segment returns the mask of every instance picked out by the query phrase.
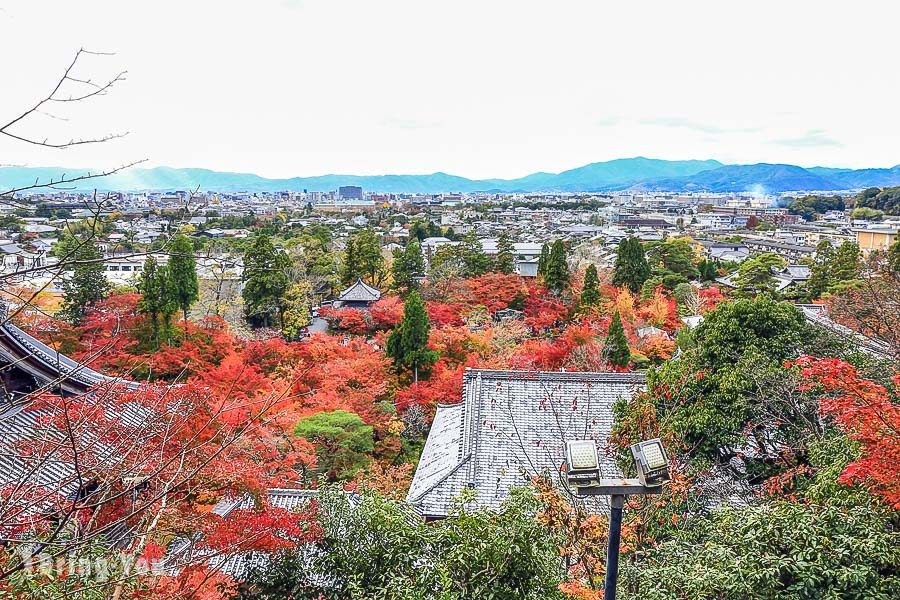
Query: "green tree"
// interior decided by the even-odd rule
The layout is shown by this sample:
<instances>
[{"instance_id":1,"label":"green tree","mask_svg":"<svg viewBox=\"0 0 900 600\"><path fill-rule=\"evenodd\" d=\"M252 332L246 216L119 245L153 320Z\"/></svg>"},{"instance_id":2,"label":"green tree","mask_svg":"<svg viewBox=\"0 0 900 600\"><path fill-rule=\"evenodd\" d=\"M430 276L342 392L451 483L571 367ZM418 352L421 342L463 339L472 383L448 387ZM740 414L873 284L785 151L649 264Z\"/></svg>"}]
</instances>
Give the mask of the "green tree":
<instances>
[{"instance_id":1,"label":"green tree","mask_svg":"<svg viewBox=\"0 0 900 600\"><path fill-rule=\"evenodd\" d=\"M718 278L719 274L718 267L714 261L710 261L706 259L701 259L698 263L697 267L701 281L713 281Z\"/></svg>"},{"instance_id":2,"label":"green tree","mask_svg":"<svg viewBox=\"0 0 900 600\"><path fill-rule=\"evenodd\" d=\"M695 257L692 239L680 237L682 238L669 238L661 242L651 245L647 253L647 259L652 268L664 277L670 273L682 277L685 281L695 279L700 275L694 264Z\"/></svg>"},{"instance_id":3,"label":"green tree","mask_svg":"<svg viewBox=\"0 0 900 600\"><path fill-rule=\"evenodd\" d=\"M832 263L834 256L834 248L829 240L822 240L817 244L815 254L810 266L810 276L807 282L807 289L809 296L813 299L819 298L827 289L831 282L831 273Z\"/></svg>"},{"instance_id":4,"label":"green tree","mask_svg":"<svg viewBox=\"0 0 900 600\"><path fill-rule=\"evenodd\" d=\"M850 510L839 507L780 501L769 504L719 509L708 516L693 519L681 528L681 533L643 553L637 561L623 563L622 586L628 598L644 600L667 600L671 598L741 600L750 598L812 600L824 598L853 598L879 600L895 598L900 586L900 576L896 567L900 562L900 538L883 514L855 507ZM629 595L628 590L640 590Z\"/></svg>"},{"instance_id":5,"label":"green tree","mask_svg":"<svg viewBox=\"0 0 900 600\"><path fill-rule=\"evenodd\" d=\"M139 313L150 315L154 346L158 349L162 344L167 343L171 330L171 317L179 309L177 294L167 268L159 265L153 256L149 256L145 261L138 288L141 296L138 306Z\"/></svg>"},{"instance_id":6,"label":"green tree","mask_svg":"<svg viewBox=\"0 0 900 600\"><path fill-rule=\"evenodd\" d=\"M817 214L822 214L833 210L842 211L845 207L845 200L840 196L807 196L791 200L788 205L788 212L791 214L801 215L805 220L810 221L815 220Z\"/></svg>"},{"instance_id":7,"label":"green tree","mask_svg":"<svg viewBox=\"0 0 900 600\"><path fill-rule=\"evenodd\" d=\"M356 246L354 236L347 239L343 260L341 271L341 283L346 286L351 284L361 277L361 269L360 262L357 257Z\"/></svg>"},{"instance_id":8,"label":"green tree","mask_svg":"<svg viewBox=\"0 0 900 600\"><path fill-rule=\"evenodd\" d=\"M746 260L739 266L734 282L737 287L739 293L745 296L753 296L764 293L772 293L775 289L776 280L774 276L774 271L783 269L786 265L785 260L776 254L767 252Z\"/></svg>"},{"instance_id":9,"label":"green tree","mask_svg":"<svg viewBox=\"0 0 900 600\"><path fill-rule=\"evenodd\" d=\"M409 234L411 240L414 238L420 241L420 242L429 237L442 237L441 227L430 220L414 219L410 225Z\"/></svg>"},{"instance_id":10,"label":"green tree","mask_svg":"<svg viewBox=\"0 0 900 600\"><path fill-rule=\"evenodd\" d=\"M684 351L677 361L669 361L648 373L648 386L651 397L662 398L656 408L659 418L701 457L714 463L726 462L740 450L760 444L752 459L762 466L768 461L776 462L778 447L790 447L788 440L798 435L797 422L818 422L815 405L786 395L783 399L779 390L795 389L790 374L784 367L785 362L796 357L805 342L808 333L805 316L798 308L785 302L778 302L765 295L722 303L714 310L706 314L704 320L692 333L692 347ZM679 403L665 401L666 390L679 389ZM773 426L766 420L769 414L779 414L781 425ZM762 437L756 427L771 426Z\"/></svg>"},{"instance_id":11,"label":"green tree","mask_svg":"<svg viewBox=\"0 0 900 600\"><path fill-rule=\"evenodd\" d=\"M425 261L420 242L414 238L407 245L404 249L394 250L391 268L394 287L404 295L417 286L417 279L425 275Z\"/></svg>"},{"instance_id":12,"label":"green tree","mask_svg":"<svg viewBox=\"0 0 900 600\"><path fill-rule=\"evenodd\" d=\"M587 312L598 304L601 298L599 288L599 280L597 270L593 263L587 267L584 278L582 291L579 300L579 309L583 312Z\"/></svg>"},{"instance_id":13,"label":"green tree","mask_svg":"<svg viewBox=\"0 0 900 600\"><path fill-rule=\"evenodd\" d=\"M850 215L851 219L868 220L876 220L883 216L884 212L880 210L861 206L852 210Z\"/></svg>"},{"instance_id":14,"label":"green tree","mask_svg":"<svg viewBox=\"0 0 900 600\"><path fill-rule=\"evenodd\" d=\"M550 248L548 244L543 244L541 250L538 261L537 270L537 275L540 277L545 277L546 273L546 269L549 258Z\"/></svg>"},{"instance_id":15,"label":"green tree","mask_svg":"<svg viewBox=\"0 0 900 600\"><path fill-rule=\"evenodd\" d=\"M196 262L193 252L193 246L190 240L186 235L179 233L174 239L170 247L170 256L168 266L168 270L175 293L178 305L182 312L185 321L187 321L190 306L199 299L199 285L196 267Z\"/></svg>"},{"instance_id":16,"label":"green tree","mask_svg":"<svg viewBox=\"0 0 900 600\"><path fill-rule=\"evenodd\" d=\"M611 365L622 368L627 367L630 361L630 352L620 315L617 309L613 316L610 324L604 349L604 353Z\"/></svg>"},{"instance_id":17,"label":"green tree","mask_svg":"<svg viewBox=\"0 0 900 600\"><path fill-rule=\"evenodd\" d=\"M900 279L900 238L897 238L889 248L887 254L887 273L891 275L896 279Z\"/></svg>"},{"instance_id":18,"label":"green tree","mask_svg":"<svg viewBox=\"0 0 900 600\"><path fill-rule=\"evenodd\" d=\"M855 207L877 211L877 214L885 213L891 215L895 215L900 214L900 187L890 187L882 189L874 188L869 188L859 193L853 200Z\"/></svg>"},{"instance_id":19,"label":"green tree","mask_svg":"<svg viewBox=\"0 0 900 600\"><path fill-rule=\"evenodd\" d=\"M366 424L358 414L342 410L317 413L299 420L294 429L295 435L308 441L316 446L317 466L318 470L332 480L349 480L361 469L365 468L370 463L370 455L374 450L374 431L372 426Z\"/></svg>"},{"instance_id":20,"label":"green tree","mask_svg":"<svg viewBox=\"0 0 900 600\"><path fill-rule=\"evenodd\" d=\"M846 282L856 279L859 275L861 264L861 253L859 247L856 243L845 241L839 246L834 255L830 273L833 282Z\"/></svg>"},{"instance_id":21,"label":"green tree","mask_svg":"<svg viewBox=\"0 0 900 600\"><path fill-rule=\"evenodd\" d=\"M244 302L245 317L251 325L267 327L271 326L273 316L281 317L285 294L291 285L286 271L290 266L290 260L285 252L276 248L268 236L256 235L244 255L244 269L243 274L244 288L242 294Z\"/></svg>"},{"instance_id":22,"label":"green tree","mask_svg":"<svg viewBox=\"0 0 900 600\"><path fill-rule=\"evenodd\" d=\"M378 598L402 600L467 600L472 599L519 600L564 600L565 596L559 589L563 576L556 541L538 521L537 516L541 507L532 489L516 487L498 509L466 509L459 501L446 519L428 524L414 514L404 502L387 499L365 489L353 498L337 485L326 485L319 493L317 507L323 538L313 554L299 549L283 553L249 571L240 590L239 598L257 600L343 598Z\"/></svg>"},{"instance_id":23,"label":"green tree","mask_svg":"<svg viewBox=\"0 0 900 600\"><path fill-rule=\"evenodd\" d=\"M60 242L58 254L65 265L71 265L71 274L63 280L61 285L63 292L62 314L73 324L79 323L84 316L86 309L108 296L111 287L106 277L102 253L92 239L78 240L71 236L67 236Z\"/></svg>"},{"instance_id":24,"label":"green tree","mask_svg":"<svg viewBox=\"0 0 900 600\"><path fill-rule=\"evenodd\" d=\"M354 242L356 250L356 258L361 277L370 285L377 286L381 283L384 267L385 260L381 250L381 245L374 231L370 229L366 229L354 235Z\"/></svg>"},{"instance_id":25,"label":"green tree","mask_svg":"<svg viewBox=\"0 0 900 600\"><path fill-rule=\"evenodd\" d=\"M430 329L430 325L425 305L420 295L415 291L411 291L404 304L404 315L401 321L388 337L386 351L388 355L393 359L398 370L404 370L411 371L414 376L414 381L418 381L420 371L425 375L437 359L437 353L427 347Z\"/></svg>"},{"instance_id":26,"label":"green tree","mask_svg":"<svg viewBox=\"0 0 900 600\"><path fill-rule=\"evenodd\" d=\"M377 287L381 282L384 266L384 256L382 255L380 243L374 231L369 228L355 233L347 242L342 273L342 282L346 285L350 285L358 279L362 279L367 283Z\"/></svg>"},{"instance_id":27,"label":"green tree","mask_svg":"<svg viewBox=\"0 0 900 600\"><path fill-rule=\"evenodd\" d=\"M612 283L616 286L625 286L634 294L639 293L644 283L651 275L651 269L646 257L641 241L637 238L632 237L624 239L619 243Z\"/></svg>"},{"instance_id":28,"label":"green tree","mask_svg":"<svg viewBox=\"0 0 900 600\"><path fill-rule=\"evenodd\" d=\"M459 248L463 265L464 273L465 277L473 277L485 274L491 269L491 260L484 251L483 246L474 231L470 231L462 237Z\"/></svg>"},{"instance_id":29,"label":"green tree","mask_svg":"<svg viewBox=\"0 0 900 600\"><path fill-rule=\"evenodd\" d=\"M511 274L515 272L515 248L511 237L506 232L502 232L498 239L497 246L498 252L495 263L495 271L505 274Z\"/></svg>"},{"instance_id":30,"label":"green tree","mask_svg":"<svg viewBox=\"0 0 900 600\"><path fill-rule=\"evenodd\" d=\"M561 293L569 285L569 275L566 249L562 240L555 240L552 245L546 263L544 271L544 282L548 289L557 293Z\"/></svg>"},{"instance_id":31,"label":"green tree","mask_svg":"<svg viewBox=\"0 0 900 600\"><path fill-rule=\"evenodd\" d=\"M284 299L282 318L282 333L288 340L295 340L300 338L305 328L309 325L311 318L310 298L312 293L311 287L308 281L303 280L290 287L285 294Z\"/></svg>"}]
</instances>

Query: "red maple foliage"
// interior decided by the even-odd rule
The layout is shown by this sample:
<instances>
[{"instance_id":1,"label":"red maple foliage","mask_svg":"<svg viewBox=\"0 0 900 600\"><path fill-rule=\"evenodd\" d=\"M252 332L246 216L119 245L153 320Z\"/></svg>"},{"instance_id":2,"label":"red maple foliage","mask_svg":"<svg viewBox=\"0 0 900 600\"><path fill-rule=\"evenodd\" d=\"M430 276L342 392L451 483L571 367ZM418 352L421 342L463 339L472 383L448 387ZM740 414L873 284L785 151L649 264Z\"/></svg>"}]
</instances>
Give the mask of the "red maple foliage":
<instances>
[{"instance_id":1,"label":"red maple foliage","mask_svg":"<svg viewBox=\"0 0 900 600\"><path fill-rule=\"evenodd\" d=\"M542 333L566 321L570 310L560 299L552 295L537 292L530 295L524 302L525 324L537 333Z\"/></svg>"},{"instance_id":2,"label":"red maple foliage","mask_svg":"<svg viewBox=\"0 0 900 600\"><path fill-rule=\"evenodd\" d=\"M900 509L900 407L891 401L888 390L883 386L861 377L853 366L839 359L804 356L789 364L800 369L801 374L808 381L802 389L821 389L825 394L820 400L820 409L823 415L832 419L834 423L860 445L860 458L849 465L838 480L844 483L864 483L894 509ZM893 385L900 385L900 375L895 375Z\"/></svg>"},{"instance_id":3,"label":"red maple foliage","mask_svg":"<svg viewBox=\"0 0 900 600\"><path fill-rule=\"evenodd\" d=\"M369 312L374 327L380 329L390 329L399 324L403 317L404 305L403 300L397 296L385 296L371 306Z\"/></svg>"},{"instance_id":4,"label":"red maple foliage","mask_svg":"<svg viewBox=\"0 0 900 600\"><path fill-rule=\"evenodd\" d=\"M357 335L364 335L372 330L372 323L371 318L367 312L362 310L349 308L339 308L325 307L319 310L320 316L328 321L330 326L335 329Z\"/></svg>"},{"instance_id":5,"label":"red maple foliage","mask_svg":"<svg viewBox=\"0 0 900 600\"><path fill-rule=\"evenodd\" d=\"M726 298L717 286L712 286L698 291L701 302L701 312L704 314L715 309L718 304Z\"/></svg>"},{"instance_id":6,"label":"red maple foliage","mask_svg":"<svg viewBox=\"0 0 900 600\"><path fill-rule=\"evenodd\" d=\"M437 327L452 326L458 326L463 324L463 320L460 313L464 309L463 305L452 304L430 301L425 305L432 325Z\"/></svg>"}]
</instances>

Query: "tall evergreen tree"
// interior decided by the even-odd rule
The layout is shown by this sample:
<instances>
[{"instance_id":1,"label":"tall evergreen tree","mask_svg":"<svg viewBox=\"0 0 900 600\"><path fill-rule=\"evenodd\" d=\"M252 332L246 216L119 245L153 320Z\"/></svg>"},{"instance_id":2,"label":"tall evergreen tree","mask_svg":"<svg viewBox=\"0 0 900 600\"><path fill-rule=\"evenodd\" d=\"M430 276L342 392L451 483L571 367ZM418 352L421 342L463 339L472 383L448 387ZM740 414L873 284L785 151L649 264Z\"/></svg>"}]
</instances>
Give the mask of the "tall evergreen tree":
<instances>
[{"instance_id":1,"label":"tall evergreen tree","mask_svg":"<svg viewBox=\"0 0 900 600\"><path fill-rule=\"evenodd\" d=\"M405 301L403 318L388 338L386 350L388 355L393 359L397 369L411 371L414 376L414 381L418 381L420 371L426 374L437 359L437 353L427 348L430 327L426 307L420 295L413 289Z\"/></svg>"},{"instance_id":2,"label":"tall evergreen tree","mask_svg":"<svg viewBox=\"0 0 900 600\"><path fill-rule=\"evenodd\" d=\"M491 260L484 251L483 246L474 231L470 231L462 237L460 248L465 277L473 277L485 274L491 269Z\"/></svg>"},{"instance_id":3,"label":"tall evergreen tree","mask_svg":"<svg viewBox=\"0 0 900 600\"><path fill-rule=\"evenodd\" d=\"M404 295L416 287L416 279L425 275L425 262L420 243L417 238L413 238L404 249L395 250L391 269L394 287Z\"/></svg>"},{"instance_id":4,"label":"tall evergreen tree","mask_svg":"<svg viewBox=\"0 0 900 600\"><path fill-rule=\"evenodd\" d=\"M169 339L171 328L171 317L179 309L176 291L166 266L159 266L154 256L149 256L145 261L138 286L141 296L138 306L139 313L150 315L154 345L157 349Z\"/></svg>"},{"instance_id":5,"label":"tall evergreen tree","mask_svg":"<svg viewBox=\"0 0 900 600\"><path fill-rule=\"evenodd\" d=\"M585 312L598 304L600 300L599 281L597 270L593 263L587 267L584 278L583 286L579 302L579 308Z\"/></svg>"},{"instance_id":6,"label":"tall evergreen tree","mask_svg":"<svg viewBox=\"0 0 900 600\"><path fill-rule=\"evenodd\" d=\"M860 271L861 255L859 246L855 242L845 241L836 250L831 271L831 275L835 283L850 281L857 278Z\"/></svg>"},{"instance_id":7,"label":"tall evergreen tree","mask_svg":"<svg viewBox=\"0 0 900 600\"><path fill-rule=\"evenodd\" d=\"M540 255L538 260L537 271L537 275L540 277L546 277L546 269L550 250L548 244L543 244L542 246Z\"/></svg>"},{"instance_id":8,"label":"tall evergreen tree","mask_svg":"<svg viewBox=\"0 0 900 600\"><path fill-rule=\"evenodd\" d=\"M834 249L830 241L823 239L818 243L813 261L810 265L810 276L807 282L807 290L811 299L817 299L825 292L831 282L831 274L830 272L834 255Z\"/></svg>"},{"instance_id":9,"label":"tall evergreen tree","mask_svg":"<svg viewBox=\"0 0 900 600\"><path fill-rule=\"evenodd\" d=\"M714 281L719 275L718 270L714 261L710 261L706 259L701 259L697 266L701 281Z\"/></svg>"},{"instance_id":10,"label":"tall evergreen tree","mask_svg":"<svg viewBox=\"0 0 900 600\"><path fill-rule=\"evenodd\" d=\"M511 274L515 272L515 247L511 237L506 232L502 232L498 239L497 246L498 252L495 264L495 271L505 274Z\"/></svg>"},{"instance_id":11,"label":"tall evergreen tree","mask_svg":"<svg viewBox=\"0 0 900 600\"><path fill-rule=\"evenodd\" d=\"M188 237L183 234L178 234L174 239L170 247L170 257L168 265L168 270L175 293L178 305L182 312L184 320L187 321L190 306L199 299L199 285L196 267L196 262L193 252L193 245Z\"/></svg>"},{"instance_id":12,"label":"tall evergreen tree","mask_svg":"<svg viewBox=\"0 0 900 600\"><path fill-rule=\"evenodd\" d=\"M346 285L350 285L358 279L362 279L371 285L376 286L380 284L383 275L384 261L379 240L373 230L366 229L356 233L348 240L342 273L342 282Z\"/></svg>"},{"instance_id":13,"label":"tall evergreen tree","mask_svg":"<svg viewBox=\"0 0 900 600\"><path fill-rule=\"evenodd\" d=\"M347 239L341 271L341 283L344 285L350 285L357 280L360 276L361 271L358 259L357 260L355 237L351 237Z\"/></svg>"},{"instance_id":14,"label":"tall evergreen tree","mask_svg":"<svg viewBox=\"0 0 900 600\"><path fill-rule=\"evenodd\" d=\"M245 317L251 325L271 326L273 316L281 317L285 294L290 286L287 271L291 263L284 251L275 248L270 238L264 235L256 235L244 256L244 269L243 276L244 284L243 295Z\"/></svg>"},{"instance_id":15,"label":"tall evergreen tree","mask_svg":"<svg viewBox=\"0 0 900 600\"><path fill-rule=\"evenodd\" d=\"M69 321L76 324L81 321L87 308L106 297L111 287L105 275L105 267L103 263L103 254L92 239L80 240L68 236L60 243L61 247L56 253L63 261L72 264L71 275L62 282L63 295L64 299L62 307L63 313Z\"/></svg>"},{"instance_id":16,"label":"tall evergreen tree","mask_svg":"<svg viewBox=\"0 0 900 600\"><path fill-rule=\"evenodd\" d=\"M555 240L551 246L545 266L544 281L546 286L551 290L557 293L561 292L569 285L569 273L565 246L561 240Z\"/></svg>"},{"instance_id":17,"label":"tall evergreen tree","mask_svg":"<svg viewBox=\"0 0 900 600\"><path fill-rule=\"evenodd\" d=\"M377 236L373 230L366 229L356 234L356 256L361 274L362 278L371 285L376 286L380 284L382 279L385 260L381 250L381 245Z\"/></svg>"},{"instance_id":18,"label":"tall evergreen tree","mask_svg":"<svg viewBox=\"0 0 900 600\"><path fill-rule=\"evenodd\" d=\"M612 283L616 286L627 286L632 293L638 294L645 281L650 277L651 269L646 257L641 241L637 238L631 237L622 240L619 244Z\"/></svg>"},{"instance_id":19,"label":"tall evergreen tree","mask_svg":"<svg viewBox=\"0 0 900 600\"><path fill-rule=\"evenodd\" d=\"M630 351L618 309L613 316L609 329L604 349L604 353L608 359L611 365L622 368L628 366L630 359Z\"/></svg>"}]
</instances>

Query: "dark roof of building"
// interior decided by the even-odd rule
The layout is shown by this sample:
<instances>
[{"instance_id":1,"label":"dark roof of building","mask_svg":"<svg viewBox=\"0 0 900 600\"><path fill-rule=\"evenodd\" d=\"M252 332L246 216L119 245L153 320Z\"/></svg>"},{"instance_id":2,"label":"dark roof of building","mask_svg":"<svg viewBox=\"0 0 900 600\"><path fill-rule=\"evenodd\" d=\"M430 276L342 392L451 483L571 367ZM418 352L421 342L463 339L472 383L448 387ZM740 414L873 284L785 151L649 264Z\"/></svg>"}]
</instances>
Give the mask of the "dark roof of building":
<instances>
[{"instance_id":1,"label":"dark roof of building","mask_svg":"<svg viewBox=\"0 0 900 600\"><path fill-rule=\"evenodd\" d=\"M362 279L358 279L353 285L343 291L339 296L338 300L342 302L374 302L380 299L381 293L380 291L364 283Z\"/></svg>"},{"instance_id":2,"label":"dark roof of building","mask_svg":"<svg viewBox=\"0 0 900 600\"><path fill-rule=\"evenodd\" d=\"M622 223L626 225L646 226L655 227L661 227L665 228L670 227L674 227L674 225L663 219L632 217L627 217L622 219Z\"/></svg>"},{"instance_id":3,"label":"dark roof of building","mask_svg":"<svg viewBox=\"0 0 900 600\"><path fill-rule=\"evenodd\" d=\"M601 449L601 471L606 478L620 475L614 459L602 453L613 424L613 405L619 398L629 398L644 386L644 375L636 373L548 372L481 370L467 369L464 379L463 401L458 404L439 406L407 497L417 511L427 517L441 517L449 514L454 500L467 488L475 491L474 505L497 509L508 496L510 488L526 484L530 477L544 473L558 482L560 465L564 462L565 442L574 439L595 439Z\"/></svg>"},{"instance_id":4,"label":"dark roof of building","mask_svg":"<svg viewBox=\"0 0 900 600\"><path fill-rule=\"evenodd\" d=\"M881 340L869 337L851 329L832 320L828 315L827 309L823 305L809 304L801 304L797 306L802 310L807 321L834 333L846 339L853 339L859 349L877 358L885 360L892 360L896 359L889 344Z\"/></svg>"},{"instance_id":5,"label":"dark roof of building","mask_svg":"<svg viewBox=\"0 0 900 600\"><path fill-rule=\"evenodd\" d=\"M8 362L14 368L24 371L41 383L53 382L65 391L73 393L81 393L96 385L113 383L133 389L140 385L136 382L107 376L86 366L51 348L12 324L6 316L6 305L0 305L0 362Z\"/></svg>"},{"instance_id":6,"label":"dark roof of building","mask_svg":"<svg viewBox=\"0 0 900 600\"><path fill-rule=\"evenodd\" d=\"M808 246L793 244L782 242L748 238L744 240L744 245L752 247L760 247L781 250L792 251L800 253L806 253L811 254L815 252L815 248Z\"/></svg>"}]
</instances>

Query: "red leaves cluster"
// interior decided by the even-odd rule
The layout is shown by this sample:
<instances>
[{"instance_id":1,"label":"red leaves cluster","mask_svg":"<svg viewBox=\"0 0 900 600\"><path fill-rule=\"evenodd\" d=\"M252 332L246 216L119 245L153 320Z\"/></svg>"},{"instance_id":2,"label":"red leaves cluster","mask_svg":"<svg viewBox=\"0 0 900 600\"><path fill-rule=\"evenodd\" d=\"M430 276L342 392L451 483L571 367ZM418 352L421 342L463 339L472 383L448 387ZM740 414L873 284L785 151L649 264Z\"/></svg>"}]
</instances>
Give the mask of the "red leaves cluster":
<instances>
[{"instance_id":1,"label":"red leaves cluster","mask_svg":"<svg viewBox=\"0 0 900 600\"><path fill-rule=\"evenodd\" d=\"M432 301L428 301L426 307L430 321L434 327L456 326L460 326L464 323L461 315L461 311L464 307L462 305L445 303Z\"/></svg>"},{"instance_id":2,"label":"red leaves cluster","mask_svg":"<svg viewBox=\"0 0 900 600\"><path fill-rule=\"evenodd\" d=\"M450 367L444 359L433 365L431 377L412 384L408 387L397 391L395 402L398 410L403 411L414 405L418 405L430 408L438 404L446 404L459 402L462 397L462 387L465 364L460 364Z\"/></svg>"},{"instance_id":3,"label":"red leaves cluster","mask_svg":"<svg viewBox=\"0 0 900 600\"><path fill-rule=\"evenodd\" d=\"M450 294L449 303L470 308L481 305L485 307L492 314L498 310L506 308L516 300L525 297L531 293L529 286L522 277L515 275L506 275L492 272L476 277L457 281Z\"/></svg>"},{"instance_id":4,"label":"red leaves cluster","mask_svg":"<svg viewBox=\"0 0 900 600\"><path fill-rule=\"evenodd\" d=\"M345 341L333 336L315 334L300 346L299 358L292 379L292 393L295 397L295 404L303 415L339 409L355 412L370 424L385 420L385 416L375 404L380 400L387 399L388 392L394 381L389 360L380 348L359 338L352 337Z\"/></svg>"},{"instance_id":5,"label":"red leaves cluster","mask_svg":"<svg viewBox=\"0 0 900 600\"><path fill-rule=\"evenodd\" d=\"M272 506L265 502L260 507L235 509L224 518L208 521L203 531L202 546L219 552L236 553L251 551L270 552L291 548L298 544L311 542L321 536L321 528L316 522L314 506L302 511L292 511Z\"/></svg>"},{"instance_id":6,"label":"red leaves cluster","mask_svg":"<svg viewBox=\"0 0 900 600\"><path fill-rule=\"evenodd\" d=\"M821 390L825 394L820 400L820 409L823 415L832 419L834 423L860 445L861 457L846 468L839 480L844 483L863 483L889 505L900 510L900 407L891 401L888 391L885 387L861 377L853 366L843 361L831 358L823 359L805 356L788 365L799 368L802 375L808 382L803 388ZM894 383L900 386L900 376L895 376Z\"/></svg>"},{"instance_id":7,"label":"red leaves cluster","mask_svg":"<svg viewBox=\"0 0 900 600\"><path fill-rule=\"evenodd\" d=\"M397 296L385 296L371 306L369 312L373 326L378 329L391 329L397 325L402 320L404 308L404 304L401 298Z\"/></svg>"},{"instance_id":8,"label":"red leaves cluster","mask_svg":"<svg viewBox=\"0 0 900 600\"><path fill-rule=\"evenodd\" d=\"M363 335L372 330L371 319L366 311L350 308L339 308L325 307L319 310L320 316L328 321L330 326L334 329L357 335Z\"/></svg>"},{"instance_id":9,"label":"red leaves cluster","mask_svg":"<svg viewBox=\"0 0 900 600\"><path fill-rule=\"evenodd\" d=\"M526 325L534 331L540 333L544 332L558 325L566 322L571 309L556 297L549 294L532 294L525 301L524 308Z\"/></svg>"},{"instance_id":10,"label":"red leaves cluster","mask_svg":"<svg viewBox=\"0 0 900 600\"><path fill-rule=\"evenodd\" d=\"M715 309L717 305L725 299L725 297L717 286L713 286L708 288L702 289L698 292L701 302L701 312L704 314Z\"/></svg>"}]
</instances>

